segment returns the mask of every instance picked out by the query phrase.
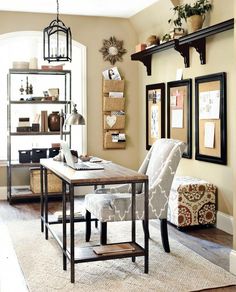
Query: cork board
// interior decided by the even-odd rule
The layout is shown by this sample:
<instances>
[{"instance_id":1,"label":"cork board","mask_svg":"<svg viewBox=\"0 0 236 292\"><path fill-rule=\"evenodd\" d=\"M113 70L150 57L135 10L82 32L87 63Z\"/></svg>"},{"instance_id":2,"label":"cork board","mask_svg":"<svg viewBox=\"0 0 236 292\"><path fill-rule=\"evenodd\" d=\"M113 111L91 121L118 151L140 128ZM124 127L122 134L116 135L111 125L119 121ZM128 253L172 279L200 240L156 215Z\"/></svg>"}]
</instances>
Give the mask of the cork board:
<instances>
[{"instance_id":1,"label":"cork board","mask_svg":"<svg viewBox=\"0 0 236 292\"><path fill-rule=\"evenodd\" d=\"M221 129L220 114L218 119L200 119L200 114L199 116L199 153L205 155L220 157L221 151L221 136L220 129ZM220 82L218 79L217 81L213 81L199 84L199 103L198 101L199 110L200 112L201 103L201 99L200 97L202 93L205 93L210 92L210 94L213 92L220 92ZM206 132L205 127L206 127L206 123L213 123L214 125L214 143L212 148L208 147L205 147L204 143L205 139Z\"/></svg>"},{"instance_id":2,"label":"cork board","mask_svg":"<svg viewBox=\"0 0 236 292\"><path fill-rule=\"evenodd\" d=\"M226 123L226 73L223 72L215 74L198 77L195 80L195 95L196 93L195 103L196 117L195 115L196 151L195 159L211 162L213 163L226 164L227 156L227 139L226 130L227 132Z\"/></svg>"},{"instance_id":3,"label":"cork board","mask_svg":"<svg viewBox=\"0 0 236 292\"><path fill-rule=\"evenodd\" d=\"M187 146L185 151L183 157L187 158L191 158L192 153L191 152L191 110L192 88L192 83L191 79L186 80L169 82L168 83L167 105L168 109L167 108L168 118L167 116L168 123L167 134L168 138L176 139L185 142Z\"/></svg>"},{"instance_id":4,"label":"cork board","mask_svg":"<svg viewBox=\"0 0 236 292\"><path fill-rule=\"evenodd\" d=\"M163 83L158 83L160 84L156 84L148 85L146 87L146 150L150 149L154 142L158 139L165 137L165 84Z\"/></svg>"}]
</instances>

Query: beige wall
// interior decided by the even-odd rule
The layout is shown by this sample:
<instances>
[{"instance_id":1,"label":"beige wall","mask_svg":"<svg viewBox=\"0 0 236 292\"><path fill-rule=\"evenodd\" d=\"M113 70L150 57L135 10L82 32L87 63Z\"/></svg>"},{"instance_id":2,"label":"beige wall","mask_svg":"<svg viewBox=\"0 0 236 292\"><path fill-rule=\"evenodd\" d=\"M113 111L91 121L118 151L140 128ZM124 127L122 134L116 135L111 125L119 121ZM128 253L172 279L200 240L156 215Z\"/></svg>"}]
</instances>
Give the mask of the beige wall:
<instances>
[{"instance_id":1,"label":"beige wall","mask_svg":"<svg viewBox=\"0 0 236 292\"><path fill-rule=\"evenodd\" d=\"M93 17L67 16L61 16L62 21L64 21L66 25L71 27L73 39L81 43L87 47L87 89L88 111L88 118L87 122L88 130L88 153L110 160L135 169L138 167L138 126L138 102L137 97L138 93L137 86L137 81L138 75L137 71L138 65L130 60L130 55L137 42L136 34L128 19L117 18ZM127 133L128 141L126 150L103 150L102 121L102 91L101 87L102 83L102 71L110 66L110 63L103 61L102 56L99 50L101 48L103 39L107 39L111 36L115 36L118 39L124 41L124 46L127 50L127 54L123 56L124 61L115 64L119 69L126 81L126 91L127 101L126 105L127 119ZM0 12L0 34L18 31L42 31L55 17L55 15L43 14ZM28 183L18 172L15 184L21 184ZM5 168L0 168L0 178L5 172ZM6 179L0 181L1 185L5 185ZM76 76L72 76L73 80L76 80Z\"/></svg>"},{"instance_id":2,"label":"beige wall","mask_svg":"<svg viewBox=\"0 0 236 292\"><path fill-rule=\"evenodd\" d=\"M206 65L200 65L199 56L195 49L190 49L190 68L184 68L183 59L179 53L172 49L152 55L152 76L147 76L145 66L139 62L139 114L140 120L144 122L140 124L139 141L139 160L141 161L146 153L145 148L145 86L148 84L171 81L175 79L177 68L183 68L183 74L184 78L193 78L193 136L192 140L193 146L193 159L182 159L178 170L178 174L183 175L190 175L205 179L217 185L219 191L218 200L218 209L227 214L233 215L233 168L235 164L234 155L236 142L234 120L235 98L234 94L235 72L232 60L234 55L233 44L233 29L207 38L206 51ZM220 72L227 72L227 96L228 148L228 163L226 167L220 165L197 161L194 158L195 149L194 112L194 77ZM163 35L169 31L169 27L168 20L172 15L170 8L173 7L170 1L160 0L161 1L131 18L131 23L138 32L139 42L144 42L150 34ZM233 0L227 0L227 6L222 0L213 0L214 7L212 11L208 16L205 24L215 24L219 22L233 18Z\"/></svg>"}]
</instances>

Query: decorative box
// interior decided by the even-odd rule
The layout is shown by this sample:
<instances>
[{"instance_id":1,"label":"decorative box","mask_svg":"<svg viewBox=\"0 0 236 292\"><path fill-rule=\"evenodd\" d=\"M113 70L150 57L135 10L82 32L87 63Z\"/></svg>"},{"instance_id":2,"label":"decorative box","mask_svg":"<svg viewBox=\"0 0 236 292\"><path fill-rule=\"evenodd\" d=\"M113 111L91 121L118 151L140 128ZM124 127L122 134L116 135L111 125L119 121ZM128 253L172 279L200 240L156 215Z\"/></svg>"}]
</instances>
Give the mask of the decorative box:
<instances>
[{"instance_id":1,"label":"decorative box","mask_svg":"<svg viewBox=\"0 0 236 292\"><path fill-rule=\"evenodd\" d=\"M137 45L136 44L135 51L138 52L146 49L147 45L145 43L141 43Z\"/></svg>"}]
</instances>

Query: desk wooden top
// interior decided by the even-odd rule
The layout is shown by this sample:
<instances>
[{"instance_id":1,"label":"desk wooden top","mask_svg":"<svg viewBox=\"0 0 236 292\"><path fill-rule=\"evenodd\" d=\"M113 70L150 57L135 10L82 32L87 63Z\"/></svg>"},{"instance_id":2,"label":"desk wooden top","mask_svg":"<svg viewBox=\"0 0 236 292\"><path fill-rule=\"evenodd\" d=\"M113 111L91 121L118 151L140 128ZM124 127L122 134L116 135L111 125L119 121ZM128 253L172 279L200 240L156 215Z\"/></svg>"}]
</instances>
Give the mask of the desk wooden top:
<instances>
[{"instance_id":1,"label":"desk wooden top","mask_svg":"<svg viewBox=\"0 0 236 292\"><path fill-rule=\"evenodd\" d=\"M102 163L105 169L99 170L75 170L65 164L67 163L55 161L51 158L47 159L41 159L40 162L41 165L51 171L59 177L64 180L70 184L86 185L97 184L127 183L138 182L144 182L148 180L148 176L145 175L111 162Z\"/></svg>"}]
</instances>

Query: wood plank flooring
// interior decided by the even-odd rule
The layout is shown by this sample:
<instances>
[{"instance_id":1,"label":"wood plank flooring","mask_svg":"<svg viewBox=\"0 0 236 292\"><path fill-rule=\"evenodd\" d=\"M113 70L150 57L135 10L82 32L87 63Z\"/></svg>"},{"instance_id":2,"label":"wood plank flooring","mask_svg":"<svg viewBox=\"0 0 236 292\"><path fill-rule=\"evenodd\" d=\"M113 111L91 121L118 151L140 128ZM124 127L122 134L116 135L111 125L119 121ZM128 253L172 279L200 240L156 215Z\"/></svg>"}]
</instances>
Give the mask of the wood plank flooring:
<instances>
[{"instance_id":1,"label":"wood plank flooring","mask_svg":"<svg viewBox=\"0 0 236 292\"><path fill-rule=\"evenodd\" d=\"M169 235L174 238L181 243L186 246L213 263L218 265L225 269L225 270L229 271L229 255L232 248L233 238L232 236L214 227L204 228L198 228L184 229L182 232L175 227L170 224L168 225ZM12 205L5 201L0 201L0 215L3 221L7 221L19 219L20 220L27 220L37 218L39 218L40 210L40 206L39 202L21 203L16 204ZM49 212L53 213L59 209L60 209L61 203L57 201L49 203ZM231 287L207 290L208 291L225 291L223 292L232 291L236 291L236 286ZM77 198L75 202L75 210L80 207L83 203L82 198ZM156 224L155 222L151 224ZM170 245L171 247L171 240Z\"/></svg>"}]
</instances>

